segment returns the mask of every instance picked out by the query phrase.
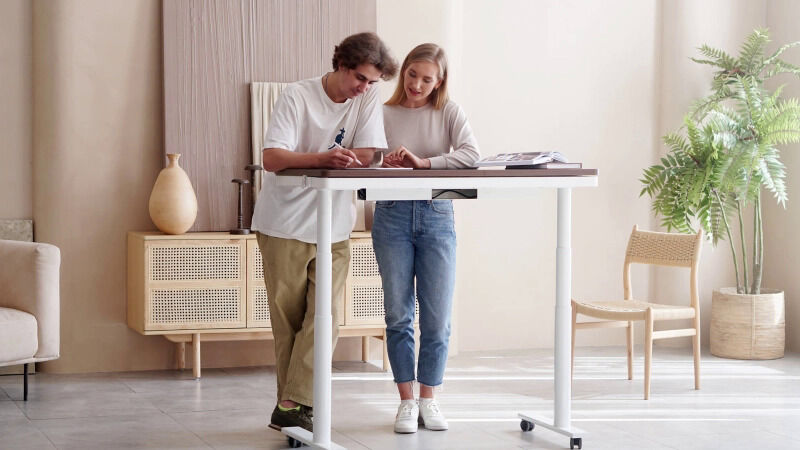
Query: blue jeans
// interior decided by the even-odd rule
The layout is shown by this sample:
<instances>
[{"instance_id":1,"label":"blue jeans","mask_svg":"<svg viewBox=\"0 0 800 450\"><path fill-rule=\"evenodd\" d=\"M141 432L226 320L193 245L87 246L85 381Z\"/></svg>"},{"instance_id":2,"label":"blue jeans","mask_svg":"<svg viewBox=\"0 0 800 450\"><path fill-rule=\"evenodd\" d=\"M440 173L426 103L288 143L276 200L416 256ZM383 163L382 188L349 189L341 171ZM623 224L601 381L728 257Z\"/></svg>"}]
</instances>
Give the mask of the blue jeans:
<instances>
[{"instance_id":1,"label":"blue jeans","mask_svg":"<svg viewBox=\"0 0 800 450\"><path fill-rule=\"evenodd\" d=\"M448 352L453 291L455 282L456 240L453 216L452 200L433 200L429 201L378 201L376 206L372 231L373 246L382 280L387 331L387 347L395 383L402 383L416 380L428 386L437 386L442 383ZM415 276L417 297L419 304L420 347L416 378L414 369L415 361L414 321L415 317Z\"/></svg>"}]
</instances>

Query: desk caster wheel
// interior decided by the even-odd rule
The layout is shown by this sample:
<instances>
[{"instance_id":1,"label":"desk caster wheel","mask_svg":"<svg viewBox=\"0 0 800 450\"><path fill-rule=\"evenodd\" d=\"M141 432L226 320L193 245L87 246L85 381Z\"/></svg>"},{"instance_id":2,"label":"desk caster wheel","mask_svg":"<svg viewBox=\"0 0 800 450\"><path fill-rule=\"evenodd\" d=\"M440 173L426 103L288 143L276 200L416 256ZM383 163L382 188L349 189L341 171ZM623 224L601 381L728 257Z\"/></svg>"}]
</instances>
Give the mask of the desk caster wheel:
<instances>
[{"instance_id":1,"label":"desk caster wheel","mask_svg":"<svg viewBox=\"0 0 800 450\"><path fill-rule=\"evenodd\" d=\"M520 421L520 426L523 432L527 432L533 430L535 426L536 425L532 422L525 420Z\"/></svg>"},{"instance_id":2,"label":"desk caster wheel","mask_svg":"<svg viewBox=\"0 0 800 450\"><path fill-rule=\"evenodd\" d=\"M303 446L302 442L291 437L288 437L288 443L290 448L299 448Z\"/></svg>"},{"instance_id":3,"label":"desk caster wheel","mask_svg":"<svg viewBox=\"0 0 800 450\"><path fill-rule=\"evenodd\" d=\"M582 438L570 438L570 449L575 449L577 446L577 450L582 448Z\"/></svg>"}]
</instances>

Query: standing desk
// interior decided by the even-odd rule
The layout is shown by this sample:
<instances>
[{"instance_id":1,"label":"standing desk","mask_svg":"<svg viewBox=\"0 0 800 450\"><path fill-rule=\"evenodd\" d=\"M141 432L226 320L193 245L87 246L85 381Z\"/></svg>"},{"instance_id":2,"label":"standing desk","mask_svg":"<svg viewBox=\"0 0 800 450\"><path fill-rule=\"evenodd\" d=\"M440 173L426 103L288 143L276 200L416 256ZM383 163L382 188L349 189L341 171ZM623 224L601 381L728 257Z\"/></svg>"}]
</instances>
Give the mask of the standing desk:
<instances>
[{"instance_id":1,"label":"standing desk","mask_svg":"<svg viewBox=\"0 0 800 450\"><path fill-rule=\"evenodd\" d=\"M314 448L334 449L343 448L331 441L331 403L332 325L331 302L332 285L331 276L332 265L331 242L332 192L336 190L355 190L366 189L366 200L430 200L442 192L453 194L456 190L466 198L507 198L512 196L529 195L537 188L557 188L556 304L555 308L554 373L554 413L553 420L524 413L519 414L523 431L531 431L536 424L570 437L570 448L582 446L579 430L571 426L571 379L570 375L571 355L571 189L577 187L597 187L598 177L596 169L418 170L388 169L289 169L277 173L278 185L311 188L317 190L317 268L313 390L314 402L313 433L298 427L282 428L293 448L303 442Z\"/></svg>"}]
</instances>

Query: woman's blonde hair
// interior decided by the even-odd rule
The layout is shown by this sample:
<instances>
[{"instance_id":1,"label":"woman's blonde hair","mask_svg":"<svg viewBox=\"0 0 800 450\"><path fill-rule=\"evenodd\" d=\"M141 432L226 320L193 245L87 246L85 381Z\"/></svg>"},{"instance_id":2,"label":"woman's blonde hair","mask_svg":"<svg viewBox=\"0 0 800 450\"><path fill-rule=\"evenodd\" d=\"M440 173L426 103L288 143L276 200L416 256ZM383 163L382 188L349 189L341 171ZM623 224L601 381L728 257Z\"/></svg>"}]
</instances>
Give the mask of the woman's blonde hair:
<instances>
[{"instance_id":1,"label":"woman's blonde hair","mask_svg":"<svg viewBox=\"0 0 800 450\"><path fill-rule=\"evenodd\" d=\"M432 104L435 109L440 109L444 107L448 100L447 89L447 74L448 70L447 58L443 49L437 45L432 43L426 43L417 46L408 54L402 64L396 88L392 96L385 104L388 105L401 105L407 98L404 87L406 71L412 63L423 61L429 62L437 64L439 68L439 72L438 76L441 81L440 85L432 91L428 98L428 102Z\"/></svg>"}]
</instances>

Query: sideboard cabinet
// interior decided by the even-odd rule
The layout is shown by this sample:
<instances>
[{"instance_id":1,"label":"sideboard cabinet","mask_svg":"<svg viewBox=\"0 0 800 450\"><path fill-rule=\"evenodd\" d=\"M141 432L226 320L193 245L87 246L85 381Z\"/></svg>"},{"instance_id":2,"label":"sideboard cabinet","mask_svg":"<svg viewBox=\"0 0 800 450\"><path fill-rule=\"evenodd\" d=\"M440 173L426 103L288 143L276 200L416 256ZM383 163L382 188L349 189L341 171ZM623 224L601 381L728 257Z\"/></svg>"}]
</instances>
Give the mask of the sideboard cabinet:
<instances>
[{"instance_id":1,"label":"sideboard cabinet","mask_svg":"<svg viewBox=\"0 0 800 450\"><path fill-rule=\"evenodd\" d=\"M194 377L200 378L200 341L272 339L266 289L264 283L262 259L255 235L235 235L227 233L192 233L180 235L167 235L156 232L128 232L127 320L129 327L144 335L161 335L176 344L176 368L185 368L185 343L192 343ZM362 360L367 361L370 336L383 340L383 367L388 371L388 359L386 355L382 288L368 232L354 232L351 241L351 261L344 294L335 297L340 303L340 337L362 336Z\"/></svg>"}]
</instances>

